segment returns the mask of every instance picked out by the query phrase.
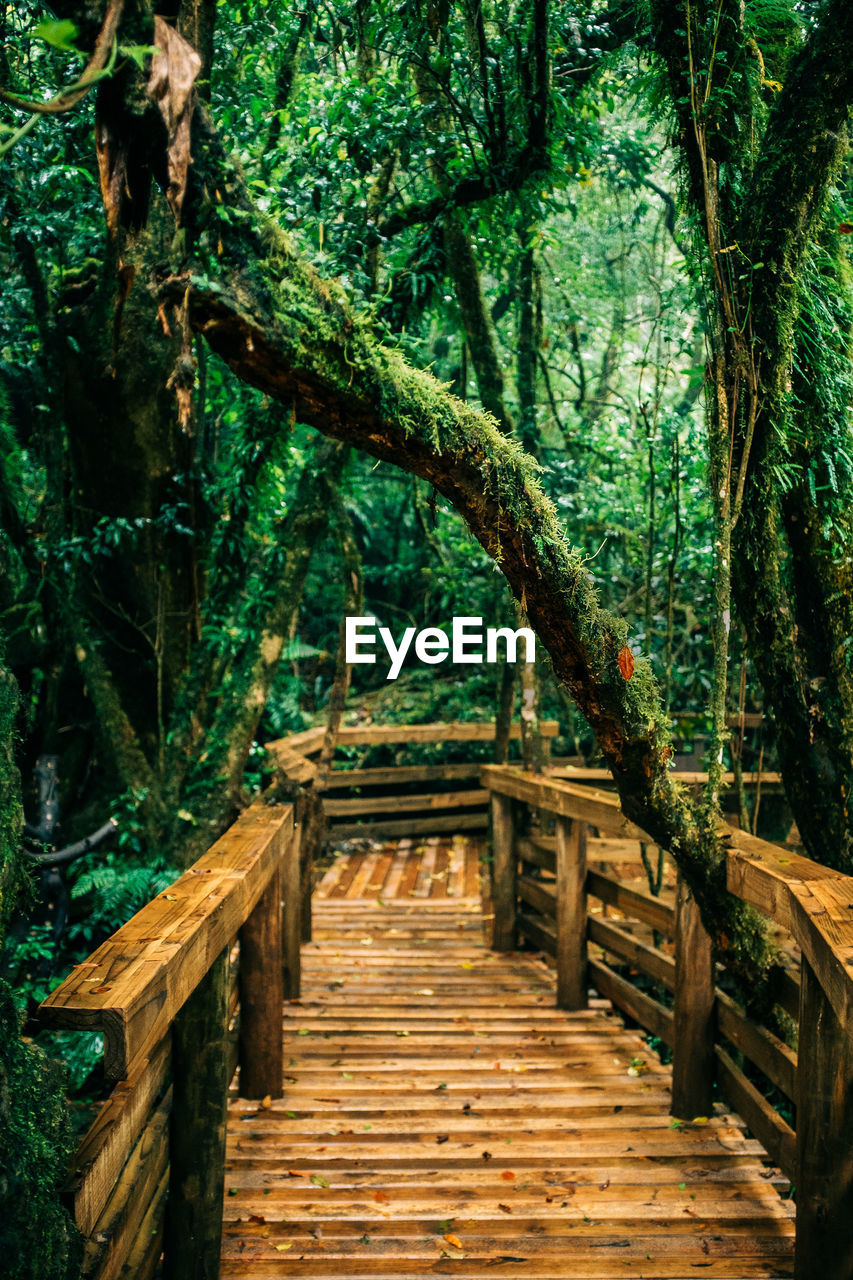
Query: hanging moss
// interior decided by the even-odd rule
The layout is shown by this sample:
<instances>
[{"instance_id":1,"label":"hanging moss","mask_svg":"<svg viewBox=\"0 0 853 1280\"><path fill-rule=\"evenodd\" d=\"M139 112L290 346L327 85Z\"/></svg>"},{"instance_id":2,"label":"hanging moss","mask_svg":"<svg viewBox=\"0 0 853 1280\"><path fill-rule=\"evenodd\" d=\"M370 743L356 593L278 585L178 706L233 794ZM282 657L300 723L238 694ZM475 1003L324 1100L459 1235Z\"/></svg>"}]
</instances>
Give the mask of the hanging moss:
<instances>
[{"instance_id":1,"label":"hanging moss","mask_svg":"<svg viewBox=\"0 0 853 1280\"><path fill-rule=\"evenodd\" d=\"M16 686L10 672L0 664L0 939L3 935L11 911L23 893L26 883L19 856L20 840L23 822L20 795L20 781L13 754L14 724L18 703Z\"/></svg>"},{"instance_id":2,"label":"hanging moss","mask_svg":"<svg viewBox=\"0 0 853 1280\"><path fill-rule=\"evenodd\" d=\"M613 772L625 814L672 852L685 874L723 958L741 979L745 995L758 988L774 957L758 916L726 892L725 851L713 814L706 818L671 777L668 723L650 663L639 655L630 681L621 674L617 656L630 640L626 621L605 611L581 554L570 545L554 508L539 483L539 466L489 415L461 401L432 376L409 366L400 352L377 341L369 313L356 313L339 283L323 279L298 253L287 235L258 216L208 121L199 118L192 179L198 186L187 206L196 220L188 239L195 257L179 275L164 273L157 294L178 306L189 294L191 323L238 376L283 404L292 417L419 475L452 502L484 549L497 563L552 659L554 670L586 717ZM227 218L216 217L218 206L227 207Z\"/></svg>"}]
</instances>

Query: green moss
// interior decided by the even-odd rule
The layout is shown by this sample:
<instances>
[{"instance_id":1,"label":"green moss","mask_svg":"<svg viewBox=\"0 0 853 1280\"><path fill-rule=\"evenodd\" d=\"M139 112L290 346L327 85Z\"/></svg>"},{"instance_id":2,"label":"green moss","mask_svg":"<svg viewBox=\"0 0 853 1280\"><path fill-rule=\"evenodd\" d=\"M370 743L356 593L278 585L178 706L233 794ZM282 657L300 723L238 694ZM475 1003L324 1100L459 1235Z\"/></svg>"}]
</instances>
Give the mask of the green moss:
<instances>
[{"instance_id":1,"label":"green moss","mask_svg":"<svg viewBox=\"0 0 853 1280\"><path fill-rule=\"evenodd\" d=\"M77 1233L58 1198L71 1151L71 1137L63 1071L34 1046L22 1040L11 989L0 980L0 1255L5 1280L70 1280L79 1273L80 1250ZM0 665L0 891L3 897L0 924L4 928L25 883L19 851L22 822L19 775L14 760L14 729L18 693L10 673Z\"/></svg>"},{"instance_id":2,"label":"green moss","mask_svg":"<svg viewBox=\"0 0 853 1280\"><path fill-rule=\"evenodd\" d=\"M0 939L4 931L13 907L22 895L26 882L19 851L23 819L20 798L20 780L13 753L15 717L18 703L16 684L6 668L0 665Z\"/></svg>"},{"instance_id":3,"label":"green moss","mask_svg":"<svg viewBox=\"0 0 853 1280\"><path fill-rule=\"evenodd\" d=\"M0 1249L6 1280L70 1280L78 1274L81 1254L79 1237L58 1198L72 1148L63 1070L36 1047L21 1040L12 994L6 983L0 982Z\"/></svg>"},{"instance_id":4,"label":"green moss","mask_svg":"<svg viewBox=\"0 0 853 1280\"><path fill-rule=\"evenodd\" d=\"M555 669L592 727L616 778L624 812L675 856L695 894L706 924L746 988L757 985L772 959L757 919L726 892L723 843L711 821L702 830L698 808L674 783L666 766L671 753L667 718L650 664L640 656L630 681L619 672L618 655L629 640L626 622L604 610L581 555L569 544L554 507L538 483L539 468L516 441L503 434L491 416L460 401L428 373L409 368L401 353L378 342L369 315L357 315L339 284L323 280L298 256L285 233L256 219L234 169L211 134L207 153L196 152L195 175L233 205L218 231L216 256L209 255L210 237L203 230L198 239L199 256L193 277L195 322L237 373L328 433L348 440L425 478L452 501L484 548L501 566L513 590L550 653Z\"/></svg>"}]
</instances>

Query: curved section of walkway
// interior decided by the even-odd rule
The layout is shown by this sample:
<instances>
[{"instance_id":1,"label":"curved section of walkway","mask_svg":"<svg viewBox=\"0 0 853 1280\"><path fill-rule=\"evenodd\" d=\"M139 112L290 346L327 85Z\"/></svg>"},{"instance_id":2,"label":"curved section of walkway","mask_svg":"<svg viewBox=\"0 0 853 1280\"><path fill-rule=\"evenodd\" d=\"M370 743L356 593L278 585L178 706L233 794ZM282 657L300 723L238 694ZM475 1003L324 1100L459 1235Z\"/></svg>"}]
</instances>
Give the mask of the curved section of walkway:
<instances>
[{"instance_id":1,"label":"curved section of walkway","mask_svg":"<svg viewBox=\"0 0 853 1280\"><path fill-rule=\"evenodd\" d=\"M602 1280L622 1276L677 1280L698 1276L748 1279L792 1276L793 1213L781 1175L764 1164L762 1150L728 1112L677 1127L668 1114L670 1076L646 1044L600 999L582 1014L555 1011L551 971L529 954L495 955L483 943L483 918L476 886L477 844L458 838L340 858L314 898L314 941L303 949L303 999L285 1007L285 1097L266 1106L235 1099L230 1111L222 1279L281 1277L390 1278L503 1276L510 1280Z\"/></svg>"}]
</instances>

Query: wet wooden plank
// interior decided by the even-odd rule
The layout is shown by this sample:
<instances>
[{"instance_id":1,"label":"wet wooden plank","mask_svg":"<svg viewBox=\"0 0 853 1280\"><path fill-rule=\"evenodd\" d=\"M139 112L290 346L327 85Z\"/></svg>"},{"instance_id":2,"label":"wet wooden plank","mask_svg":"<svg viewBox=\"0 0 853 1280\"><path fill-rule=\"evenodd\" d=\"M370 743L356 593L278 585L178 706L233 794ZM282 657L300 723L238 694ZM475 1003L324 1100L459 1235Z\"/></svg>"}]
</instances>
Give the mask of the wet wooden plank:
<instances>
[{"instance_id":1,"label":"wet wooden plank","mask_svg":"<svg viewBox=\"0 0 853 1280\"><path fill-rule=\"evenodd\" d=\"M704 1123L673 1127L669 1113L671 1075L641 1038L597 996L586 1010L556 1010L554 972L531 953L498 953L469 941L478 899L411 895L432 886L445 846L416 844L391 863L397 884L384 887L381 906L364 898L324 898L315 916L323 937L304 948L304 999L286 1007L285 1096L266 1108L235 1099L230 1110L221 1280L262 1280L276 1276L417 1280L444 1273L469 1280L499 1273L509 1280L611 1280L622 1273L657 1280L682 1280L693 1273L728 1280L769 1280L792 1274L793 1224L785 1177L763 1162L763 1149L738 1118L717 1106ZM478 849L451 850L446 887L476 885Z\"/></svg>"}]
</instances>

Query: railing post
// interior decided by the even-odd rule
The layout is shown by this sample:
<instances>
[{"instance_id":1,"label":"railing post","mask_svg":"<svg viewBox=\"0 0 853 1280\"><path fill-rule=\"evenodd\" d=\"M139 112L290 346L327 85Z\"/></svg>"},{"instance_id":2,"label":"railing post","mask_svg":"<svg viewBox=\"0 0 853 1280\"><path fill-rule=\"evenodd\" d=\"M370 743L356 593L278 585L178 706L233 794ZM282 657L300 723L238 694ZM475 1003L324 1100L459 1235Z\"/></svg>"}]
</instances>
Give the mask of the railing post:
<instances>
[{"instance_id":1,"label":"railing post","mask_svg":"<svg viewBox=\"0 0 853 1280\"><path fill-rule=\"evenodd\" d=\"M515 846L513 800L492 790L491 797L491 824L493 863L493 910L494 914L492 948L497 951L512 951L516 945L517 862Z\"/></svg>"},{"instance_id":2,"label":"railing post","mask_svg":"<svg viewBox=\"0 0 853 1280\"><path fill-rule=\"evenodd\" d=\"M301 992L302 890L300 863L300 852L304 823L294 826L282 863L282 882L283 906L282 941L283 999L288 1000L298 1000Z\"/></svg>"},{"instance_id":3,"label":"railing post","mask_svg":"<svg viewBox=\"0 0 853 1280\"><path fill-rule=\"evenodd\" d=\"M219 1273L224 1195L228 1074L229 947L225 947L175 1019L172 1027L173 1095L170 1126L170 1169L164 1244L165 1280L215 1280Z\"/></svg>"},{"instance_id":4,"label":"railing post","mask_svg":"<svg viewBox=\"0 0 853 1280\"><path fill-rule=\"evenodd\" d=\"M556 922L557 1008L576 1010L587 1008L587 949L586 840L587 828L584 822L557 815L556 820Z\"/></svg>"},{"instance_id":5,"label":"railing post","mask_svg":"<svg viewBox=\"0 0 853 1280\"><path fill-rule=\"evenodd\" d=\"M673 1050L671 1115L685 1120L711 1113L715 1068L714 1044L715 1030L715 986L712 941L701 920L699 909L683 877L679 871L676 890L675 943L674 1043Z\"/></svg>"},{"instance_id":6,"label":"railing post","mask_svg":"<svg viewBox=\"0 0 853 1280\"><path fill-rule=\"evenodd\" d=\"M245 1098L281 1097L283 1088L283 1034L282 1029L283 975L280 959L282 952L282 869L277 868L264 892L239 933L240 947L239 989L240 995L239 1052L240 1074L240 1095Z\"/></svg>"},{"instance_id":7,"label":"railing post","mask_svg":"<svg viewBox=\"0 0 853 1280\"><path fill-rule=\"evenodd\" d=\"M853 1044L805 957L802 963L799 1024L796 1129L797 1152L795 1277L799 1280L849 1280L853 1272Z\"/></svg>"},{"instance_id":8,"label":"railing post","mask_svg":"<svg viewBox=\"0 0 853 1280\"><path fill-rule=\"evenodd\" d=\"M312 938L312 906L314 861L321 846L325 830L325 817L321 792L308 791L301 794L296 814L296 819L300 832L301 920L301 937L303 942L310 942Z\"/></svg>"}]
</instances>

